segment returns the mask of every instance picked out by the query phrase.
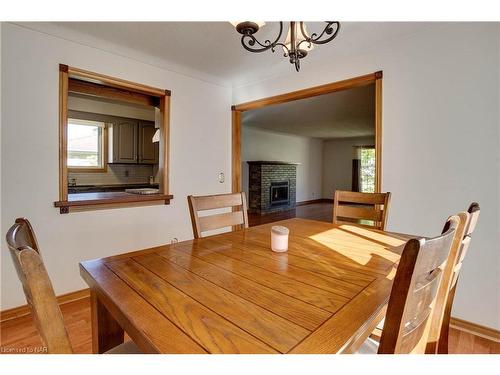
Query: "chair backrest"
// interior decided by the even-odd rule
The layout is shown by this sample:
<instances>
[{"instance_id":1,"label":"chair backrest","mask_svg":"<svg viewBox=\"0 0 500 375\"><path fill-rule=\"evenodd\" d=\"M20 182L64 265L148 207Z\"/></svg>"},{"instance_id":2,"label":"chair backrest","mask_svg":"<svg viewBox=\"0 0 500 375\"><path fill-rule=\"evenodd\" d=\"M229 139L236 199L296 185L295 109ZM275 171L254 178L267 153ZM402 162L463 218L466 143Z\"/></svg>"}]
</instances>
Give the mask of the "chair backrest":
<instances>
[{"instance_id":1,"label":"chair backrest","mask_svg":"<svg viewBox=\"0 0 500 375\"><path fill-rule=\"evenodd\" d=\"M188 196L188 202L191 216L194 238L202 238L202 232L232 226L239 226L243 228L248 228L248 219L246 197L244 192L239 193L203 196ZM227 208L233 208L236 207L240 210L230 212L226 212L208 216L200 216L198 212L209 210Z\"/></svg>"},{"instance_id":2,"label":"chair backrest","mask_svg":"<svg viewBox=\"0 0 500 375\"><path fill-rule=\"evenodd\" d=\"M430 239L412 239L407 242L403 251L394 280L386 315L384 327L378 352L382 354L388 354L425 353L429 333L433 319L433 312L438 291L441 285L443 272L445 268L460 219L455 215L448 219L450 228L440 236Z\"/></svg>"},{"instance_id":3,"label":"chair backrest","mask_svg":"<svg viewBox=\"0 0 500 375\"><path fill-rule=\"evenodd\" d=\"M365 193L336 190L334 195L333 216L333 224L348 223L355 223L363 225L367 225L384 231L386 227L391 193ZM374 224L362 223L368 221Z\"/></svg>"},{"instance_id":4,"label":"chair backrest","mask_svg":"<svg viewBox=\"0 0 500 375\"><path fill-rule=\"evenodd\" d=\"M47 348L48 353L72 353L70 342L51 282L40 254L38 244L32 227L28 220L23 218L17 218L15 223L9 230L6 236L7 243L19 278L23 287L27 302L31 310L34 322L42 340L43 346Z\"/></svg>"},{"instance_id":5,"label":"chair backrest","mask_svg":"<svg viewBox=\"0 0 500 375\"><path fill-rule=\"evenodd\" d=\"M462 232L462 235L459 242L456 246L456 250L454 256L450 256L451 263L449 273L449 281L445 300L443 301L444 309L441 321L437 346L437 352L441 354L448 354L448 346L449 328L452 308L458 280L461 269L471 241L471 236L474 231L477 224L480 213L480 207L478 203L474 202L470 204L466 214L468 216Z\"/></svg>"}]
</instances>

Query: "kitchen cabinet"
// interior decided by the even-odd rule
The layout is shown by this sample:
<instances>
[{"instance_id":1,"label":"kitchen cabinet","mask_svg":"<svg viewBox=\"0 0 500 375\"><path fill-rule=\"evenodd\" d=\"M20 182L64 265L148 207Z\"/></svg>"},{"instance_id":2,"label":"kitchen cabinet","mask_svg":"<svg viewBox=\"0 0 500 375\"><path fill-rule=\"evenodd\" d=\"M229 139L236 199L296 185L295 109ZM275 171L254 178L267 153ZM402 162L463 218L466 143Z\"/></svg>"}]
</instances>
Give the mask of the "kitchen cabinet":
<instances>
[{"instance_id":1,"label":"kitchen cabinet","mask_svg":"<svg viewBox=\"0 0 500 375\"><path fill-rule=\"evenodd\" d=\"M157 164L159 161L158 144L151 141L156 130L153 122L147 121L128 119L122 119L111 124L108 131L109 145L109 163L142 164Z\"/></svg>"},{"instance_id":2,"label":"kitchen cabinet","mask_svg":"<svg viewBox=\"0 0 500 375\"><path fill-rule=\"evenodd\" d=\"M152 139L155 133L156 129L153 122L149 122L141 121L138 126L139 135L138 156L138 162L142 164L154 164L158 163L158 156L157 149L158 143L153 143Z\"/></svg>"},{"instance_id":3,"label":"kitchen cabinet","mask_svg":"<svg viewBox=\"0 0 500 375\"><path fill-rule=\"evenodd\" d=\"M109 141L110 147L109 158L110 158L109 162L116 163L137 163L138 157L138 126L137 121L129 120L120 120L113 124L109 129Z\"/></svg>"}]
</instances>

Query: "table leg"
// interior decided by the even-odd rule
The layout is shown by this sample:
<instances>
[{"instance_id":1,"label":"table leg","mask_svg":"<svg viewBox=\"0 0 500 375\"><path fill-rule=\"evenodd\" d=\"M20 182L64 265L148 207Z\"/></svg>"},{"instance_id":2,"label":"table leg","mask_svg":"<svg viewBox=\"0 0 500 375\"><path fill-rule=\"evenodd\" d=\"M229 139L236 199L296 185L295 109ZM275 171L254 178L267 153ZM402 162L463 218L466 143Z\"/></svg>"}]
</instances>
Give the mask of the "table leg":
<instances>
[{"instance_id":1,"label":"table leg","mask_svg":"<svg viewBox=\"0 0 500 375\"><path fill-rule=\"evenodd\" d=\"M95 292L91 290L91 312L92 334L92 350L94 354L101 354L124 342L124 331L101 302Z\"/></svg>"}]
</instances>

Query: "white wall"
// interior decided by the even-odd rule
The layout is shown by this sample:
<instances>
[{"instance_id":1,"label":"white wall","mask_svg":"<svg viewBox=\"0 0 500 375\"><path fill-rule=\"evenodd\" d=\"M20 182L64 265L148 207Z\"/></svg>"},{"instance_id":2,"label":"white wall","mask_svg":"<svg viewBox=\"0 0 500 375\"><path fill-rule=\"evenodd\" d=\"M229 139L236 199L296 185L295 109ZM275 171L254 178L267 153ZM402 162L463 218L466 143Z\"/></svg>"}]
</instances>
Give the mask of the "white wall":
<instances>
[{"instance_id":1,"label":"white wall","mask_svg":"<svg viewBox=\"0 0 500 375\"><path fill-rule=\"evenodd\" d=\"M176 236L179 240L192 238L186 196L190 194L230 192L231 128L230 120L231 90L194 79L116 55L5 23L2 32L2 119L1 160L2 166L1 206L2 234L6 232L17 216L24 216L30 219L35 228L46 264L58 295L87 287L79 275L78 265L80 261L168 243ZM171 90L171 151L170 190L174 196L170 206L155 206L102 210L61 215L52 205L58 198L58 63L65 64L149 85ZM5 243L1 240L1 310L26 303ZM218 182L218 172L224 172L228 177L223 185Z\"/></svg>"},{"instance_id":2,"label":"white wall","mask_svg":"<svg viewBox=\"0 0 500 375\"><path fill-rule=\"evenodd\" d=\"M322 197L328 199L332 199L335 190L352 190L352 161L355 155L354 146L373 145L375 141L374 137L365 137L363 138L352 138L327 140L323 141L322 168Z\"/></svg>"},{"instance_id":3,"label":"white wall","mask_svg":"<svg viewBox=\"0 0 500 375\"><path fill-rule=\"evenodd\" d=\"M465 209L471 201L477 200L482 206L481 216L461 276L452 315L500 330L500 294L499 181L498 177L499 141L499 25L483 23L455 24L451 23L425 31L417 35L370 49L341 59L335 56L335 46L331 46L332 58L304 69L298 74L291 70L289 75L234 89L233 100L234 104L348 78L383 69L383 154L382 189L393 192L389 224L390 230L427 235L439 234L446 217L450 214Z\"/></svg>"},{"instance_id":4,"label":"white wall","mask_svg":"<svg viewBox=\"0 0 500 375\"><path fill-rule=\"evenodd\" d=\"M265 130L242 126L242 186L248 197L248 182L249 174L247 161L256 161L260 160L293 162L298 163L297 172L296 200L298 202L321 198L322 182L322 140L313 138L293 135L276 133Z\"/></svg>"}]
</instances>

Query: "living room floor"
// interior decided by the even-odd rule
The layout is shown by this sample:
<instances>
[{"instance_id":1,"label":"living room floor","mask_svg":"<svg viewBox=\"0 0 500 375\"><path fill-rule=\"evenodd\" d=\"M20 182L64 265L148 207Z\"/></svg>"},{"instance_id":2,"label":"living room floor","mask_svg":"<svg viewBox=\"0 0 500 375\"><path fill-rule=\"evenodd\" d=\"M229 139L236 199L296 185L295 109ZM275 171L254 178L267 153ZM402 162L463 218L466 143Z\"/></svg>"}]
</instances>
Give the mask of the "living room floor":
<instances>
[{"instance_id":1,"label":"living room floor","mask_svg":"<svg viewBox=\"0 0 500 375\"><path fill-rule=\"evenodd\" d=\"M314 203L302 205L298 205L296 208L280 212L278 212L264 215L248 213L249 222L249 226L255 226L274 222L297 217L298 218L329 222L332 222L333 218L332 203L328 202L321 202L317 203Z\"/></svg>"}]
</instances>

